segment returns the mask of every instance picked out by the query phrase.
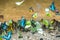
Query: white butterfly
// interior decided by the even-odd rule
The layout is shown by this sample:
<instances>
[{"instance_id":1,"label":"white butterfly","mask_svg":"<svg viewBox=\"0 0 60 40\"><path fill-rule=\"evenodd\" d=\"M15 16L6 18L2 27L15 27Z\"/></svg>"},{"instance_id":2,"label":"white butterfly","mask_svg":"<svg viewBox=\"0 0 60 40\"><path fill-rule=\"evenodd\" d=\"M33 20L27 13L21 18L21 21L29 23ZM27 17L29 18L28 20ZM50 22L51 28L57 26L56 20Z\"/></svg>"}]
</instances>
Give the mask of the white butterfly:
<instances>
[{"instance_id":1,"label":"white butterfly","mask_svg":"<svg viewBox=\"0 0 60 40\"><path fill-rule=\"evenodd\" d=\"M45 11L48 12L49 12L49 8L45 8Z\"/></svg>"},{"instance_id":2,"label":"white butterfly","mask_svg":"<svg viewBox=\"0 0 60 40\"><path fill-rule=\"evenodd\" d=\"M16 2L16 5L20 5L25 1L23 0L20 2Z\"/></svg>"}]
</instances>

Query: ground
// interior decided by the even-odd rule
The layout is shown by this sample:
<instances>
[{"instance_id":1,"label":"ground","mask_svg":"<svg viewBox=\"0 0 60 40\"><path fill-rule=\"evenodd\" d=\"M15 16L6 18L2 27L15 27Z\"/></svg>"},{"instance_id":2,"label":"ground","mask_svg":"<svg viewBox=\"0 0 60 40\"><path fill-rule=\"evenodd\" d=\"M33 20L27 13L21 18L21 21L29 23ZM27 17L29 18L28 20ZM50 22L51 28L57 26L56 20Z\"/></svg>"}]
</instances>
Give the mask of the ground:
<instances>
[{"instance_id":1,"label":"ground","mask_svg":"<svg viewBox=\"0 0 60 40\"><path fill-rule=\"evenodd\" d=\"M47 1L49 0L25 0L25 1L22 5L18 6L14 3L18 0L0 0L0 16L2 14L4 17L3 21L7 20L5 21L7 21L11 19L16 20L16 21L21 18L21 16L27 17L25 18L27 19L31 19L32 14L37 11L37 9L38 11L39 17L37 18L41 19L42 18L49 19L53 19L60 20L60 16L56 16L55 13L54 13L50 11L51 15L51 17L47 17L45 13L46 13L45 10L45 8L49 7L51 5L52 1L52 0ZM55 1L55 5L58 10L60 11L60 3L59 2L60 0L56 1L58 0L53 0ZM34 12L29 12L29 8L32 7L33 7L34 11ZM37 6L36 4L39 4L40 8L38 9Z\"/></svg>"},{"instance_id":2,"label":"ground","mask_svg":"<svg viewBox=\"0 0 60 40\"><path fill-rule=\"evenodd\" d=\"M23 38L18 38L18 33L13 34L11 40L40 40L40 38L43 38L43 40L60 40L60 37L56 37L56 34L54 33L53 32L54 36L52 36L49 32L49 34L46 32L45 32L42 34L38 33L38 32L34 34L33 34L30 32L22 32L22 34Z\"/></svg>"}]
</instances>

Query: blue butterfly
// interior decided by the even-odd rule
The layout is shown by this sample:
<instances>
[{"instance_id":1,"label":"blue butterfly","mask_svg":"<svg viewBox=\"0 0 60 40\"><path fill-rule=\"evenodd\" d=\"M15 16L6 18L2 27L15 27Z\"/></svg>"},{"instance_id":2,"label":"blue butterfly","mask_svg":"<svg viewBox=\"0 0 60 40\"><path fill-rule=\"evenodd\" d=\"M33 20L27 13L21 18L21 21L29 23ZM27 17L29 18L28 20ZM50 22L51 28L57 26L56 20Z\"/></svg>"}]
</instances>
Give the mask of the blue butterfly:
<instances>
[{"instance_id":1,"label":"blue butterfly","mask_svg":"<svg viewBox=\"0 0 60 40\"><path fill-rule=\"evenodd\" d=\"M26 21L23 17L20 22L22 28L23 27L24 29L25 25L25 21Z\"/></svg>"},{"instance_id":2,"label":"blue butterfly","mask_svg":"<svg viewBox=\"0 0 60 40\"><path fill-rule=\"evenodd\" d=\"M50 7L50 10L55 11L56 8L53 1Z\"/></svg>"},{"instance_id":3,"label":"blue butterfly","mask_svg":"<svg viewBox=\"0 0 60 40\"><path fill-rule=\"evenodd\" d=\"M2 36L4 39L9 40L11 39L12 33L10 32L8 32L7 35Z\"/></svg>"},{"instance_id":4,"label":"blue butterfly","mask_svg":"<svg viewBox=\"0 0 60 40\"><path fill-rule=\"evenodd\" d=\"M5 21L2 25L3 30L6 30L7 28L6 22Z\"/></svg>"}]
</instances>

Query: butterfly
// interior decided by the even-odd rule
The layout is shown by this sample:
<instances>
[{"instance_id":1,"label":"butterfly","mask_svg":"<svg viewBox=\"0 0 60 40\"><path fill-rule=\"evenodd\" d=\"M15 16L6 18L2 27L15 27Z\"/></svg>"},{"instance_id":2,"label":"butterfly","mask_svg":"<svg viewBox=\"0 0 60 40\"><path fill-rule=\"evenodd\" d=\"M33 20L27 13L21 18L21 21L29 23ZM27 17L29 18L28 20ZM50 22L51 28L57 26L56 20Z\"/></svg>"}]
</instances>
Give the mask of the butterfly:
<instances>
[{"instance_id":1,"label":"butterfly","mask_svg":"<svg viewBox=\"0 0 60 40\"><path fill-rule=\"evenodd\" d=\"M24 0L20 2L16 2L16 5L21 5L24 1Z\"/></svg>"},{"instance_id":2,"label":"butterfly","mask_svg":"<svg viewBox=\"0 0 60 40\"><path fill-rule=\"evenodd\" d=\"M3 38L7 40L10 40L11 38L11 34L12 36L11 32L8 32L7 35L4 35Z\"/></svg>"}]
</instances>

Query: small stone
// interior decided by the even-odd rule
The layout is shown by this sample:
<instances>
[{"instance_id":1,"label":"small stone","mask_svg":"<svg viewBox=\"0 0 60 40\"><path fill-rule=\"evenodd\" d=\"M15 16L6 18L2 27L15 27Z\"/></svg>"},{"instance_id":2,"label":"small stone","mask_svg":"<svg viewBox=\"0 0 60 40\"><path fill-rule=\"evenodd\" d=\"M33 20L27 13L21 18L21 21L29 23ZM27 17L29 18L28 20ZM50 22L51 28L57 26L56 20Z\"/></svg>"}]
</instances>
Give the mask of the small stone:
<instances>
[{"instance_id":1,"label":"small stone","mask_svg":"<svg viewBox=\"0 0 60 40\"><path fill-rule=\"evenodd\" d=\"M32 39L30 36L29 39Z\"/></svg>"},{"instance_id":2,"label":"small stone","mask_svg":"<svg viewBox=\"0 0 60 40\"><path fill-rule=\"evenodd\" d=\"M53 36L56 34L53 33L49 33Z\"/></svg>"},{"instance_id":3,"label":"small stone","mask_svg":"<svg viewBox=\"0 0 60 40\"><path fill-rule=\"evenodd\" d=\"M60 37L60 35L55 36L58 37Z\"/></svg>"},{"instance_id":4,"label":"small stone","mask_svg":"<svg viewBox=\"0 0 60 40\"><path fill-rule=\"evenodd\" d=\"M40 40L43 40L43 38L40 38Z\"/></svg>"},{"instance_id":5,"label":"small stone","mask_svg":"<svg viewBox=\"0 0 60 40\"><path fill-rule=\"evenodd\" d=\"M19 36L18 38L23 38L23 36Z\"/></svg>"}]
</instances>

